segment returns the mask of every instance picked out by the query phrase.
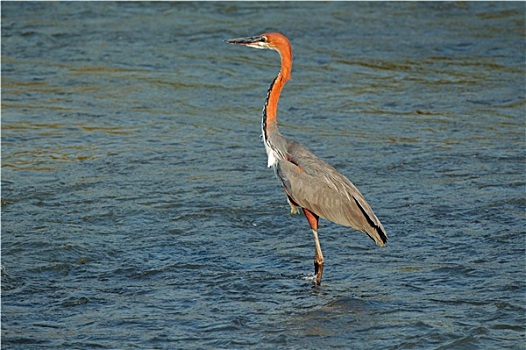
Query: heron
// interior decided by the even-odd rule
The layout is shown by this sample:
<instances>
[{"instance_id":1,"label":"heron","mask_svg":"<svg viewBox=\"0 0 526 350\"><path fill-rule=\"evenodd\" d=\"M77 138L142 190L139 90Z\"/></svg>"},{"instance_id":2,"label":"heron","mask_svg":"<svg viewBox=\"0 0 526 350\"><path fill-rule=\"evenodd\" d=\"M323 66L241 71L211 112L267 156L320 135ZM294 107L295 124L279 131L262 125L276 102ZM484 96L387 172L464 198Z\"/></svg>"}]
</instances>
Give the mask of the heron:
<instances>
[{"instance_id":1,"label":"heron","mask_svg":"<svg viewBox=\"0 0 526 350\"><path fill-rule=\"evenodd\" d=\"M316 156L307 148L300 143L283 136L278 129L277 118L278 104L283 87L291 77L291 73L293 56L291 43L282 33L267 33L255 36L226 40L227 43L254 48L275 50L279 53L281 60L281 67L279 73L270 85L262 113L262 137L268 159L267 166L272 167L284 190L292 214L298 214L301 207L313 233L315 246L314 269L315 284L321 285L324 263L324 259L318 235L318 226L320 217L340 225L351 227L366 234L375 241L378 246L384 246L388 238L386 231L368 203L354 184L332 166Z\"/></svg>"}]
</instances>

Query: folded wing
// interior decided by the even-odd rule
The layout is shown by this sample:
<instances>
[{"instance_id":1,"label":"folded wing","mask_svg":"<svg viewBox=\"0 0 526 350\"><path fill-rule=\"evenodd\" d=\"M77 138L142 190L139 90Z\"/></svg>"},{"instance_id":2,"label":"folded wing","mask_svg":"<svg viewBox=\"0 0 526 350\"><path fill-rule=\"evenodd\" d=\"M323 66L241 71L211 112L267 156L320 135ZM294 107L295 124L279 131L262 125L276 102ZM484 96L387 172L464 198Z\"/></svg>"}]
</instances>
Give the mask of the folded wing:
<instances>
[{"instance_id":1,"label":"folded wing","mask_svg":"<svg viewBox=\"0 0 526 350\"><path fill-rule=\"evenodd\" d=\"M367 234L380 246L384 246L388 238L383 226L361 193L349 180L330 165L317 157L304 146L294 141L287 141L287 158L279 161L276 168L276 172L287 193L296 204L313 212L323 218L341 225L352 227Z\"/></svg>"}]
</instances>

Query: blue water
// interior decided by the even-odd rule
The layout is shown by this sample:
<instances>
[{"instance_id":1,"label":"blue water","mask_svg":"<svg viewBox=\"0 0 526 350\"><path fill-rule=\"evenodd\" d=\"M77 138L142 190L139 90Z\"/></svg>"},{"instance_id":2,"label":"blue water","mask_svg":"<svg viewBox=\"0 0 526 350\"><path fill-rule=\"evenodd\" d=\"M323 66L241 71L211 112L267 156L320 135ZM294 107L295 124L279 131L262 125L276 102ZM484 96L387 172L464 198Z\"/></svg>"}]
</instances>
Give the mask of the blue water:
<instances>
[{"instance_id":1,"label":"blue water","mask_svg":"<svg viewBox=\"0 0 526 350\"><path fill-rule=\"evenodd\" d=\"M524 349L526 337L525 208L525 3L301 3L275 2L230 3L2 2L2 344L7 349L177 349L340 349ZM227 45L223 40L281 30L291 39L295 57L292 79L283 90L279 116L282 133L300 141L351 179L361 190L388 231L390 242L380 249L365 235L323 220L319 232L326 262L322 287L312 285L314 245L307 221L300 215L291 217L284 195L267 163L260 135L260 116L268 87L280 67L277 53Z\"/></svg>"}]
</instances>

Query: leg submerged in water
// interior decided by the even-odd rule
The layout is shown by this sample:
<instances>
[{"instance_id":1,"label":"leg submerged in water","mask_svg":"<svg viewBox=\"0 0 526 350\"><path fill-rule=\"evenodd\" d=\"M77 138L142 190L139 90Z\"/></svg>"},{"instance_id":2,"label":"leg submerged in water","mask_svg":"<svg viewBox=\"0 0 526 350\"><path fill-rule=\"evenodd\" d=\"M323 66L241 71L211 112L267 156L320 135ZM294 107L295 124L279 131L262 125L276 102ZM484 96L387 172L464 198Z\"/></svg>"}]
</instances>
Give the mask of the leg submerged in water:
<instances>
[{"instance_id":1,"label":"leg submerged in water","mask_svg":"<svg viewBox=\"0 0 526 350\"><path fill-rule=\"evenodd\" d=\"M316 253L314 259L314 264L317 284L321 286L321 281L323 272L324 260L319 241L318 236L317 230L313 230L315 245Z\"/></svg>"},{"instance_id":2,"label":"leg submerged in water","mask_svg":"<svg viewBox=\"0 0 526 350\"><path fill-rule=\"evenodd\" d=\"M324 259L321 248L318 236L318 224L319 216L307 209L303 208L304 213L306 217L313 232L314 237L315 249L314 266L316 278L316 282L319 286L321 283L324 263Z\"/></svg>"}]
</instances>

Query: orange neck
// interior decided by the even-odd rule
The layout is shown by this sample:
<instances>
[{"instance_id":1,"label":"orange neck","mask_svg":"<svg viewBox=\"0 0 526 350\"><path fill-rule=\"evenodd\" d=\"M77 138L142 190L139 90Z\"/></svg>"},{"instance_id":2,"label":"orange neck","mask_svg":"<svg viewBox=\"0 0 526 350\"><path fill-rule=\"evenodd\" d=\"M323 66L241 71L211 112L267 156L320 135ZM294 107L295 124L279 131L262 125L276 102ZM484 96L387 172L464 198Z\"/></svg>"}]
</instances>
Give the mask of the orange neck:
<instances>
[{"instance_id":1,"label":"orange neck","mask_svg":"<svg viewBox=\"0 0 526 350\"><path fill-rule=\"evenodd\" d=\"M271 85L269 89L266 103L263 116L263 123L265 126L277 122L277 112L278 104L281 92L283 87L286 83L291 77L292 59L292 53L289 45L283 52L279 50L281 57L281 69L279 73Z\"/></svg>"}]
</instances>

